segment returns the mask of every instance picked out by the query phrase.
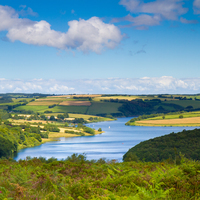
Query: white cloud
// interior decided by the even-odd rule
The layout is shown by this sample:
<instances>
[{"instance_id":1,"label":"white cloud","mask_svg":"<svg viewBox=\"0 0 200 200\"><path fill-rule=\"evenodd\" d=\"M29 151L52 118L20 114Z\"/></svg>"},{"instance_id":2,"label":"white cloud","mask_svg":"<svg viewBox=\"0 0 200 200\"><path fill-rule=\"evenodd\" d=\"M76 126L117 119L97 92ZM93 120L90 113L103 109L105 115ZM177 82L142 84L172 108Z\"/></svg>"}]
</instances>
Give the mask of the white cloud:
<instances>
[{"instance_id":1,"label":"white cloud","mask_svg":"<svg viewBox=\"0 0 200 200\"><path fill-rule=\"evenodd\" d=\"M180 79L175 78L170 76L163 76L161 77L154 77L132 78L125 78L91 79L67 80L63 81L50 79L49 80L39 79L35 79L26 81L22 80L16 80L0 79L0 93L13 92L37 93L60 94L72 94L70 93L83 94L91 93L98 94L104 93L111 94L153 94L173 93L171 94L182 93L186 94L189 93L200 93L200 78Z\"/></svg>"},{"instance_id":2,"label":"white cloud","mask_svg":"<svg viewBox=\"0 0 200 200\"><path fill-rule=\"evenodd\" d=\"M119 4L125 6L127 10L136 13L143 13L156 14L160 15L164 18L170 20L175 20L179 17L178 16L186 13L188 9L183 7L183 1L179 0L157 0L152 2L144 3L143 1L133 0L121 0Z\"/></svg>"},{"instance_id":3,"label":"white cloud","mask_svg":"<svg viewBox=\"0 0 200 200\"><path fill-rule=\"evenodd\" d=\"M117 22L126 21L131 22L131 24L123 26L124 27L141 26L143 25L148 26L152 26L159 25L161 20L161 19L158 15L152 16L145 14L140 15L136 17L132 17L129 13L127 16L120 18L115 18L111 21L115 23Z\"/></svg>"},{"instance_id":4,"label":"white cloud","mask_svg":"<svg viewBox=\"0 0 200 200\"><path fill-rule=\"evenodd\" d=\"M67 32L65 33L57 31L51 29L51 25L47 22L43 20L39 21L32 21L28 19L23 18L19 18L19 16L13 8L6 6L0 6L0 31L8 30L7 37L13 42L17 40L27 44L40 45L44 45L54 47L60 49L77 49L84 52L93 51L99 53L105 48L113 49L119 44L123 37L119 29L115 25L111 24L107 24L97 17L93 17L87 20L82 19L70 21L68 22L69 28Z\"/></svg>"},{"instance_id":5,"label":"white cloud","mask_svg":"<svg viewBox=\"0 0 200 200\"><path fill-rule=\"evenodd\" d=\"M193 4L194 10L195 15L196 14L200 14L200 0L194 0Z\"/></svg>"},{"instance_id":6,"label":"white cloud","mask_svg":"<svg viewBox=\"0 0 200 200\"><path fill-rule=\"evenodd\" d=\"M153 26L158 25L164 20L172 20L179 21L182 23L189 24L194 23L198 23L198 21L194 20L188 20L182 17L180 17L188 12L188 8L184 7L184 0L157 0L149 2L145 2L141 0L120 0L119 4L124 6L125 7L127 11L129 11L135 15L139 15L135 17L133 17L129 14L128 16L121 18L117 18L113 19L113 22L127 21L132 22L134 22L130 24L123 27L130 27L134 26L139 30L143 30L147 29L148 26ZM194 3L194 8L196 12L200 12L200 0L195 0Z\"/></svg>"}]
</instances>

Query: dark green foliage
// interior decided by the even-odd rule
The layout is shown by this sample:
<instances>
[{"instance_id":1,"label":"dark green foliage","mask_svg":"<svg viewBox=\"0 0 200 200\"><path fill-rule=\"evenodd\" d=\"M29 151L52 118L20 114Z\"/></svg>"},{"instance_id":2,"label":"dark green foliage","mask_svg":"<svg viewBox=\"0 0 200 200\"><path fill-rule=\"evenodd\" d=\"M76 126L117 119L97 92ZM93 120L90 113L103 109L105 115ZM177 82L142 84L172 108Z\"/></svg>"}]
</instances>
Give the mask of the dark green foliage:
<instances>
[{"instance_id":1,"label":"dark green foliage","mask_svg":"<svg viewBox=\"0 0 200 200\"><path fill-rule=\"evenodd\" d=\"M85 134L81 132L75 131L65 130L65 133L73 134L83 136L85 136Z\"/></svg>"},{"instance_id":2,"label":"dark green foliage","mask_svg":"<svg viewBox=\"0 0 200 200\"><path fill-rule=\"evenodd\" d=\"M69 118L69 114L66 112L63 114L64 118Z\"/></svg>"},{"instance_id":3,"label":"dark green foliage","mask_svg":"<svg viewBox=\"0 0 200 200\"><path fill-rule=\"evenodd\" d=\"M45 111L43 112L45 113L52 113L52 111L47 110Z\"/></svg>"},{"instance_id":4,"label":"dark green foliage","mask_svg":"<svg viewBox=\"0 0 200 200\"><path fill-rule=\"evenodd\" d=\"M151 114L149 115L142 115L138 117L133 118L126 123L126 125L130 125L130 123L132 123L136 121L140 121L141 120L155 117L163 115L164 114Z\"/></svg>"},{"instance_id":5,"label":"dark green foliage","mask_svg":"<svg viewBox=\"0 0 200 200\"><path fill-rule=\"evenodd\" d=\"M10 114L4 110L0 110L0 119L4 120L9 118L10 117L12 116Z\"/></svg>"},{"instance_id":6,"label":"dark green foliage","mask_svg":"<svg viewBox=\"0 0 200 200\"><path fill-rule=\"evenodd\" d=\"M12 198L18 200L54 199L65 200L151 200L153 199L158 200L184 199L184 200L200 198L200 187L199 183L200 179L200 163L188 160L183 158L179 166L165 162L161 163L127 162L121 163L117 163L113 161L105 162L104 159L88 161L83 153L83 155L74 154L62 161L59 161L55 158L49 158L48 160L42 157L30 159L30 157L25 160L21 160L17 162L10 160L0 160L0 199L7 199Z\"/></svg>"},{"instance_id":7,"label":"dark green foliage","mask_svg":"<svg viewBox=\"0 0 200 200\"><path fill-rule=\"evenodd\" d=\"M84 126L83 128L84 132L88 133L92 135L96 134L95 133L95 130L89 127Z\"/></svg>"},{"instance_id":8,"label":"dark green foliage","mask_svg":"<svg viewBox=\"0 0 200 200\"><path fill-rule=\"evenodd\" d=\"M87 122L82 118L75 118L75 120L73 120L73 123L77 123L78 125L78 123L82 124Z\"/></svg>"},{"instance_id":9,"label":"dark green foliage","mask_svg":"<svg viewBox=\"0 0 200 200\"><path fill-rule=\"evenodd\" d=\"M183 118L183 115L180 115L179 118Z\"/></svg>"},{"instance_id":10,"label":"dark green foliage","mask_svg":"<svg viewBox=\"0 0 200 200\"><path fill-rule=\"evenodd\" d=\"M63 120L65 118L64 115L60 114L58 114L57 117L58 119L62 119Z\"/></svg>"},{"instance_id":11,"label":"dark green foliage","mask_svg":"<svg viewBox=\"0 0 200 200\"><path fill-rule=\"evenodd\" d=\"M52 114L52 116L50 116L50 120L53 121L55 120L55 118Z\"/></svg>"},{"instance_id":12,"label":"dark green foliage","mask_svg":"<svg viewBox=\"0 0 200 200\"><path fill-rule=\"evenodd\" d=\"M50 124L46 124L44 127L45 132L46 131L55 132L60 132L60 130L56 125Z\"/></svg>"},{"instance_id":13,"label":"dark green foliage","mask_svg":"<svg viewBox=\"0 0 200 200\"><path fill-rule=\"evenodd\" d=\"M200 160L200 129L196 129L192 130L187 130L189 131L183 130L182 132L176 133L171 133L171 134L159 137L142 142L132 148L123 156L123 160L126 161L130 161L133 154L137 156L140 160L157 162L168 159L173 159L173 160L181 158L179 156L180 152L181 153L187 158L195 160Z\"/></svg>"},{"instance_id":14,"label":"dark green foliage","mask_svg":"<svg viewBox=\"0 0 200 200\"><path fill-rule=\"evenodd\" d=\"M97 130L100 132L102 132L102 129L100 128Z\"/></svg>"},{"instance_id":15,"label":"dark green foliage","mask_svg":"<svg viewBox=\"0 0 200 200\"><path fill-rule=\"evenodd\" d=\"M17 151L17 149L15 145L14 145L12 141L7 138L6 138L1 135L0 136L0 158L3 157L8 158L14 156L14 155Z\"/></svg>"},{"instance_id":16,"label":"dark green foliage","mask_svg":"<svg viewBox=\"0 0 200 200\"><path fill-rule=\"evenodd\" d=\"M49 108L53 108L58 105L54 104L47 107Z\"/></svg>"},{"instance_id":17,"label":"dark green foliage","mask_svg":"<svg viewBox=\"0 0 200 200\"><path fill-rule=\"evenodd\" d=\"M41 138L48 138L49 136L49 132L47 131L45 132L41 132L40 134Z\"/></svg>"},{"instance_id":18,"label":"dark green foliage","mask_svg":"<svg viewBox=\"0 0 200 200\"><path fill-rule=\"evenodd\" d=\"M40 115L40 118L43 120L47 120L47 117L44 115Z\"/></svg>"},{"instance_id":19,"label":"dark green foliage","mask_svg":"<svg viewBox=\"0 0 200 200\"><path fill-rule=\"evenodd\" d=\"M152 104L147 102L141 101L143 100L139 101L138 100L136 101L132 101L124 103L118 110L122 112L125 116L131 116L139 114L149 113L152 112L153 108Z\"/></svg>"}]
</instances>

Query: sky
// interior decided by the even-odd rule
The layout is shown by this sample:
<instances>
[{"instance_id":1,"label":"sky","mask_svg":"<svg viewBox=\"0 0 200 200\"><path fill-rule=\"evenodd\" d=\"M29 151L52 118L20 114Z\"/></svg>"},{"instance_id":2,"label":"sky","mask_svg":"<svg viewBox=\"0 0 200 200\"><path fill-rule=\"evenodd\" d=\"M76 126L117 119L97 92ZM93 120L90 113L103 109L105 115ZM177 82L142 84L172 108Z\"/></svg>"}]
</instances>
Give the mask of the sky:
<instances>
[{"instance_id":1,"label":"sky","mask_svg":"<svg viewBox=\"0 0 200 200\"><path fill-rule=\"evenodd\" d=\"M16 1L10 0L1 0L0 7L0 93L14 92L64 94L164 94L168 93L175 94L196 94L200 92L200 0L56 0L20 0Z\"/></svg>"}]
</instances>

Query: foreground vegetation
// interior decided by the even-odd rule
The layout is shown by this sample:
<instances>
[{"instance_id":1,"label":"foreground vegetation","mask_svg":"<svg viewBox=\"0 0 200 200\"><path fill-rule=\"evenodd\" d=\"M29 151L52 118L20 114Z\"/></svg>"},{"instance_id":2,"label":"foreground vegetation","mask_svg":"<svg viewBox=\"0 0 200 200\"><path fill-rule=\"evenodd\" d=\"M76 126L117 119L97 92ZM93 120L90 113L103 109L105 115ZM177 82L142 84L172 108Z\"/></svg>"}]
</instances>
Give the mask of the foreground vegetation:
<instances>
[{"instance_id":1,"label":"foreground vegetation","mask_svg":"<svg viewBox=\"0 0 200 200\"><path fill-rule=\"evenodd\" d=\"M54 200L66 199L73 200L81 200L88 199L99 200L103 199L112 200L150 200L155 199L160 200L164 199L168 200L173 199L200 199L200 163L196 161L191 161L183 158L178 166L172 163L164 162L160 163L130 162L117 163L113 161L106 162L102 159L95 161L87 161L83 155L73 155L61 161L51 158L47 160L43 157L23 160L16 162L12 160L0 160L0 199L33 200L39 199Z\"/></svg>"}]
</instances>

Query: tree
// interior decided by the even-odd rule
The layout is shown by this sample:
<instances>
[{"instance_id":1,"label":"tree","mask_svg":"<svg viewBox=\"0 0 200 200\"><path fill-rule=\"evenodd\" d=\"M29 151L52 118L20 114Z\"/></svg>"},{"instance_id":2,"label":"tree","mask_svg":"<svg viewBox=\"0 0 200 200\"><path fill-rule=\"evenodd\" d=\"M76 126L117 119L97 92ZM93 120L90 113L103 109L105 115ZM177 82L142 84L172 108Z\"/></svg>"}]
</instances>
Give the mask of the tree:
<instances>
[{"instance_id":1,"label":"tree","mask_svg":"<svg viewBox=\"0 0 200 200\"><path fill-rule=\"evenodd\" d=\"M64 118L69 118L69 114L67 112L63 114Z\"/></svg>"},{"instance_id":2,"label":"tree","mask_svg":"<svg viewBox=\"0 0 200 200\"><path fill-rule=\"evenodd\" d=\"M165 116L163 114L162 119L165 119Z\"/></svg>"},{"instance_id":3,"label":"tree","mask_svg":"<svg viewBox=\"0 0 200 200\"><path fill-rule=\"evenodd\" d=\"M182 117L183 119L183 115L179 115L180 120Z\"/></svg>"},{"instance_id":4,"label":"tree","mask_svg":"<svg viewBox=\"0 0 200 200\"><path fill-rule=\"evenodd\" d=\"M53 121L55 120L55 118L52 114L52 116L50 116L50 120Z\"/></svg>"},{"instance_id":5,"label":"tree","mask_svg":"<svg viewBox=\"0 0 200 200\"><path fill-rule=\"evenodd\" d=\"M97 130L100 132L102 132L102 129L100 128Z\"/></svg>"},{"instance_id":6,"label":"tree","mask_svg":"<svg viewBox=\"0 0 200 200\"><path fill-rule=\"evenodd\" d=\"M58 119L62 119L63 120L65 118L64 115L60 114L58 114L57 117Z\"/></svg>"}]
</instances>

